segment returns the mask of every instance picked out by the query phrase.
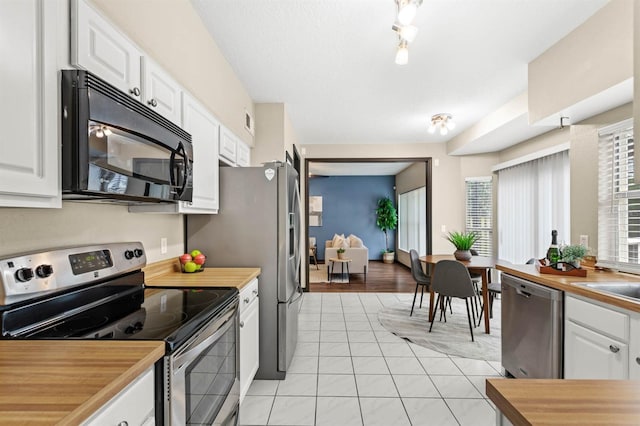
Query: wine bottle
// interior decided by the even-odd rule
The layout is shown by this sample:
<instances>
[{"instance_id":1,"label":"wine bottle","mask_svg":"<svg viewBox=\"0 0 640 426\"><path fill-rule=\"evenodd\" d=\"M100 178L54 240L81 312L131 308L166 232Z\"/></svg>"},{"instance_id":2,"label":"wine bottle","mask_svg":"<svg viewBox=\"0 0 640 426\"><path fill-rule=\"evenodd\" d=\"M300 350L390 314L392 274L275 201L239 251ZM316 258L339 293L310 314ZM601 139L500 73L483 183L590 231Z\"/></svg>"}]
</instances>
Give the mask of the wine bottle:
<instances>
[{"instance_id":1,"label":"wine bottle","mask_svg":"<svg viewBox=\"0 0 640 426\"><path fill-rule=\"evenodd\" d=\"M548 264L553 265L557 263L560 259L560 251L557 242L557 237L558 233L557 230L552 230L552 239L551 244L548 249L546 254L546 258L548 262Z\"/></svg>"}]
</instances>

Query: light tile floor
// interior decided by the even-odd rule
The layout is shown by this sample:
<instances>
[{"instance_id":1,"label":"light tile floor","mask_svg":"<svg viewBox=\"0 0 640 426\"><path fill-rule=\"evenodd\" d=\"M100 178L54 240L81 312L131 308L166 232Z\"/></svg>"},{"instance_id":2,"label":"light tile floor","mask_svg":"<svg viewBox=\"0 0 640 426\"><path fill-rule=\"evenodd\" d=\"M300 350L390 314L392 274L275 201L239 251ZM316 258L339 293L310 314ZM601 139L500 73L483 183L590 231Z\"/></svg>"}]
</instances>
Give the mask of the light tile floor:
<instances>
[{"instance_id":1,"label":"light tile floor","mask_svg":"<svg viewBox=\"0 0 640 426\"><path fill-rule=\"evenodd\" d=\"M500 375L500 363L453 357L409 343L386 331L377 320L377 312L384 306L412 300L413 294L367 293L305 293L300 313L298 345L285 381L254 380L240 408L240 426L255 425L336 426L467 425L478 426L495 424L495 410L484 392L486 378Z\"/></svg>"}]
</instances>

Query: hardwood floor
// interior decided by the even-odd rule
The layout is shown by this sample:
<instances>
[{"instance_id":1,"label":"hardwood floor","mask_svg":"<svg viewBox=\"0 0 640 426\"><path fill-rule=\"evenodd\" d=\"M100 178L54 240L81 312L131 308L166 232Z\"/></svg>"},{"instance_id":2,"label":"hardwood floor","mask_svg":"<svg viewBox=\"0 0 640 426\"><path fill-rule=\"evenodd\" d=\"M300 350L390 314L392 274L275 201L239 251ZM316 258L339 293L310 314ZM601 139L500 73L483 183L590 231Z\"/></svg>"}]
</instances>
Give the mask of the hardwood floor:
<instances>
[{"instance_id":1,"label":"hardwood floor","mask_svg":"<svg viewBox=\"0 0 640 426\"><path fill-rule=\"evenodd\" d=\"M367 274L367 283L364 282L364 274L351 274L349 283L340 284L336 283L309 283L309 292L407 292L414 293L416 284L411 275L410 268L398 263L390 264L385 264L380 261L369 261L369 270Z\"/></svg>"}]
</instances>

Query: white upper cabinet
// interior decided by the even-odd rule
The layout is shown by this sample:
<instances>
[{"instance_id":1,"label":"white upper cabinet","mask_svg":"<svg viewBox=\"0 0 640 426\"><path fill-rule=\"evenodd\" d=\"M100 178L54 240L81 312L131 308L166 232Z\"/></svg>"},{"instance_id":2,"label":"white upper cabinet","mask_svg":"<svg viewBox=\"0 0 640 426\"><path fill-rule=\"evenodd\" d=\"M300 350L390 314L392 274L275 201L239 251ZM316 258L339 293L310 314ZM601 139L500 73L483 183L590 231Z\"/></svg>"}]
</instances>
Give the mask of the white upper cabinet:
<instances>
[{"instance_id":1,"label":"white upper cabinet","mask_svg":"<svg viewBox=\"0 0 640 426\"><path fill-rule=\"evenodd\" d=\"M240 141L238 141L236 151L237 151L236 158L237 156L236 164L241 167L246 167L250 166L250 153L251 153L250 149L247 145Z\"/></svg>"},{"instance_id":2,"label":"white upper cabinet","mask_svg":"<svg viewBox=\"0 0 640 426\"><path fill-rule=\"evenodd\" d=\"M250 160L251 152L249 147L229 130L223 126L221 128L219 153L220 159L223 163L232 166L248 167L250 164Z\"/></svg>"},{"instance_id":3,"label":"white upper cabinet","mask_svg":"<svg viewBox=\"0 0 640 426\"><path fill-rule=\"evenodd\" d=\"M217 213L219 205L219 181L218 148L220 125L206 109L188 94L183 93L183 115L184 129L192 135L194 157L193 176L193 195L192 202L182 202L184 213Z\"/></svg>"},{"instance_id":4,"label":"white upper cabinet","mask_svg":"<svg viewBox=\"0 0 640 426\"><path fill-rule=\"evenodd\" d=\"M0 92L3 100L0 104L0 190L0 207L61 207L61 192L59 174L59 164L58 65L58 9L60 2L48 0L1 0L0 5L0 25L3 35L0 39L0 54L4 59L1 67Z\"/></svg>"},{"instance_id":5,"label":"white upper cabinet","mask_svg":"<svg viewBox=\"0 0 640 426\"><path fill-rule=\"evenodd\" d=\"M142 52L125 36L114 26L103 17L85 0L71 0L71 63L80 68L90 71L136 99L142 100L141 71L141 62Z\"/></svg>"},{"instance_id":6,"label":"white upper cabinet","mask_svg":"<svg viewBox=\"0 0 640 426\"><path fill-rule=\"evenodd\" d=\"M143 79L144 85L143 96L145 104L166 118L177 124L181 124L181 96L182 90L180 86L174 79L152 60L148 57L143 57Z\"/></svg>"}]
</instances>

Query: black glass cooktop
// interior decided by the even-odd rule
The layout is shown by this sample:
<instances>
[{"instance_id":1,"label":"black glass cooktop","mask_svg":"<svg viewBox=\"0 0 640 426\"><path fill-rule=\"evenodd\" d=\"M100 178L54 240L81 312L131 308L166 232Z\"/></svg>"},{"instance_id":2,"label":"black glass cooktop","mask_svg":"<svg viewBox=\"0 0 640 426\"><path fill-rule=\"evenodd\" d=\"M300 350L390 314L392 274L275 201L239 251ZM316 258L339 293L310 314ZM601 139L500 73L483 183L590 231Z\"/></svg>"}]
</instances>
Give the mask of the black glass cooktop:
<instances>
[{"instance_id":1,"label":"black glass cooktop","mask_svg":"<svg viewBox=\"0 0 640 426\"><path fill-rule=\"evenodd\" d=\"M232 304L237 297L238 292L237 288L145 288L141 286L102 286L98 292L96 288L62 296L53 306L51 301L30 306L23 306L18 309L4 313L3 324L3 334L13 337L32 339L58 339L62 338L93 339L108 339L165 340L169 352L197 330ZM98 294L97 300L90 300Z\"/></svg>"}]
</instances>

